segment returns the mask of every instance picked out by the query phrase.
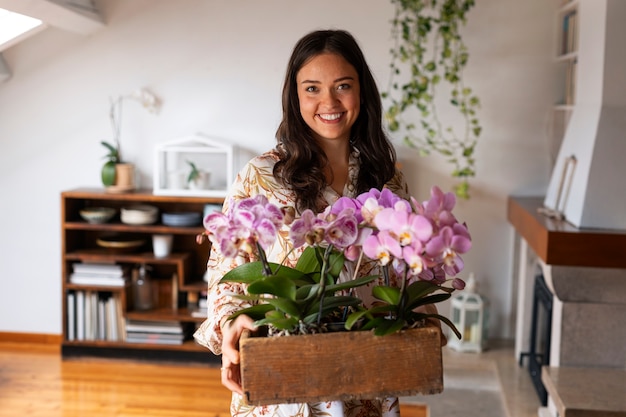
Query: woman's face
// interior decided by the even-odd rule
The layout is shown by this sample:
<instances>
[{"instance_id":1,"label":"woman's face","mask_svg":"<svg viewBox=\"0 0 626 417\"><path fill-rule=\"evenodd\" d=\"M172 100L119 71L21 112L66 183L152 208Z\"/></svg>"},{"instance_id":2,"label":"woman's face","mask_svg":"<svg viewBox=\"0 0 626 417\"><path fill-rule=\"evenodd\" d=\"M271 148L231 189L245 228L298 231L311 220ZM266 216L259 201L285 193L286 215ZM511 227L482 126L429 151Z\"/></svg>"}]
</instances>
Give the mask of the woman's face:
<instances>
[{"instance_id":1,"label":"woman's face","mask_svg":"<svg viewBox=\"0 0 626 417\"><path fill-rule=\"evenodd\" d=\"M339 55L331 53L324 53L314 57L299 70L296 77L297 89L300 107L300 112L305 122L311 129L317 141L349 141L351 129L360 114L360 86L357 72L354 67Z\"/></svg>"}]
</instances>

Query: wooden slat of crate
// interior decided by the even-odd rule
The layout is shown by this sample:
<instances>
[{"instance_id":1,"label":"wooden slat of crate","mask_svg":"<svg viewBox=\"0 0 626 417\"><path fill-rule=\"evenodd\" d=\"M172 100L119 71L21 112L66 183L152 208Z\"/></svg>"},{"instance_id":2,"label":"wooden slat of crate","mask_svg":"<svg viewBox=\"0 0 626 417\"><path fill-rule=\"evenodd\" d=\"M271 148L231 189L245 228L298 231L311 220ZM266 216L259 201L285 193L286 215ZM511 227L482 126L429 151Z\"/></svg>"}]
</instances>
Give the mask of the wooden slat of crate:
<instances>
[{"instance_id":1,"label":"wooden slat of crate","mask_svg":"<svg viewBox=\"0 0 626 417\"><path fill-rule=\"evenodd\" d=\"M433 327L423 327L385 336L375 336L370 332L360 331L279 337L251 337L244 335L240 342L242 385L248 403L254 405L357 399L369 399L390 396L405 396L419 394L436 394L443 391L443 380L440 329Z\"/></svg>"}]
</instances>

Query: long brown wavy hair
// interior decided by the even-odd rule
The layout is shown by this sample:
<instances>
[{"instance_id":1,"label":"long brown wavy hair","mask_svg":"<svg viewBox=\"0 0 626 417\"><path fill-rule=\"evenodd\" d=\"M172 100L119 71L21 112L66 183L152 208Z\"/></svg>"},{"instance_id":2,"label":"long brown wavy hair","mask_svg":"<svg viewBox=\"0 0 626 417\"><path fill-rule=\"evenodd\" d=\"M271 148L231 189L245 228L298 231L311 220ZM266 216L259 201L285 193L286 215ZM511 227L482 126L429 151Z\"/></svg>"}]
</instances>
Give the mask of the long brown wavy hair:
<instances>
[{"instance_id":1,"label":"long brown wavy hair","mask_svg":"<svg viewBox=\"0 0 626 417\"><path fill-rule=\"evenodd\" d=\"M295 46L288 64L282 94L283 118L276 132L277 148L280 160L275 164L273 174L275 178L294 191L296 198L296 207L300 212L308 208L317 212L323 209L325 205L321 196L324 188L328 185L323 170L328 162L326 155L314 138L312 132L301 116L297 88L296 77L300 69L314 57L324 53L332 53L340 55L355 68L359 78L361 97L361 111L351 130L351 144L360 151L360 166L357 184L357 193L361 193L373 188L380 188L395 175L396 153L382 126L382 106L379 91L361 50L353 36L348 32L341 30L322 30L309 33L299 40Z\"/></svg>"}]
</instances>

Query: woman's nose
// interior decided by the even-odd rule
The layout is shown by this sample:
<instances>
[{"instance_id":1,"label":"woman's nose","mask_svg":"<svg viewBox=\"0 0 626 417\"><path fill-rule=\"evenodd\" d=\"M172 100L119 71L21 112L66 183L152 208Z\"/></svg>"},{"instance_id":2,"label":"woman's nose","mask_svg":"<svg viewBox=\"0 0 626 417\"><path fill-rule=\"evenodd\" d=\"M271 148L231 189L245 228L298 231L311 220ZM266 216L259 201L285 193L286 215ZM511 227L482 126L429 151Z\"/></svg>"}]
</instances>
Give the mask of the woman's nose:
<instances>
[{"instance_id":1,"label":"woman's nose","mask_svg":"<svg viewBox=\"0 0 626 417\"><path fill-rule=\"evenodd\" d=\"M330 90L324 90L321 99L324 104L333 104L337 102L337 98L336 93L333 89L328 89Z\"/></svg>"}]
</instances>

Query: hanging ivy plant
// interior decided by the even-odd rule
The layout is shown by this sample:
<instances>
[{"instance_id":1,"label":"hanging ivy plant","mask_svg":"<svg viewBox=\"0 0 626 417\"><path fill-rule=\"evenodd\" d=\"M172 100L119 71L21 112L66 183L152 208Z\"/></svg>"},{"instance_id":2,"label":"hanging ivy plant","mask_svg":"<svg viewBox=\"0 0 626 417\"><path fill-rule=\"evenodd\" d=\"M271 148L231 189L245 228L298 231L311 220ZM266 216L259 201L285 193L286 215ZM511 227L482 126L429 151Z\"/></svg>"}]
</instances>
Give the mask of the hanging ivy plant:
<instances>
[{"instance_id":1,"label":"hanging ivy plant","mask_svg":"<svg viewBox=\"0 0 626 417\"><path fill-rule=\"evenodd\" d=\"M460 27L466 23L466 15L474 4L474 0L391 0L396 7L395 16L392 22L392 33L396 43L391 50L392 57L390 86L381 96L390 101L385 114L391 132L401 131L405 134L403 141L406 145L418 149L421 155L440 154L453 166L452 176L460 180L455 186L455 193L461 198L469 198L469 178L475 175L474 152L481 129L477 114L480 103L478 98L463 80L463 70L468 60L469 54L460 34ZM464 123L464 129L460 134L442 121L437 106L447 103L459 111ZM436 99L441 94L449 91L449 100Z\"/></svg>"}]
</instances>

